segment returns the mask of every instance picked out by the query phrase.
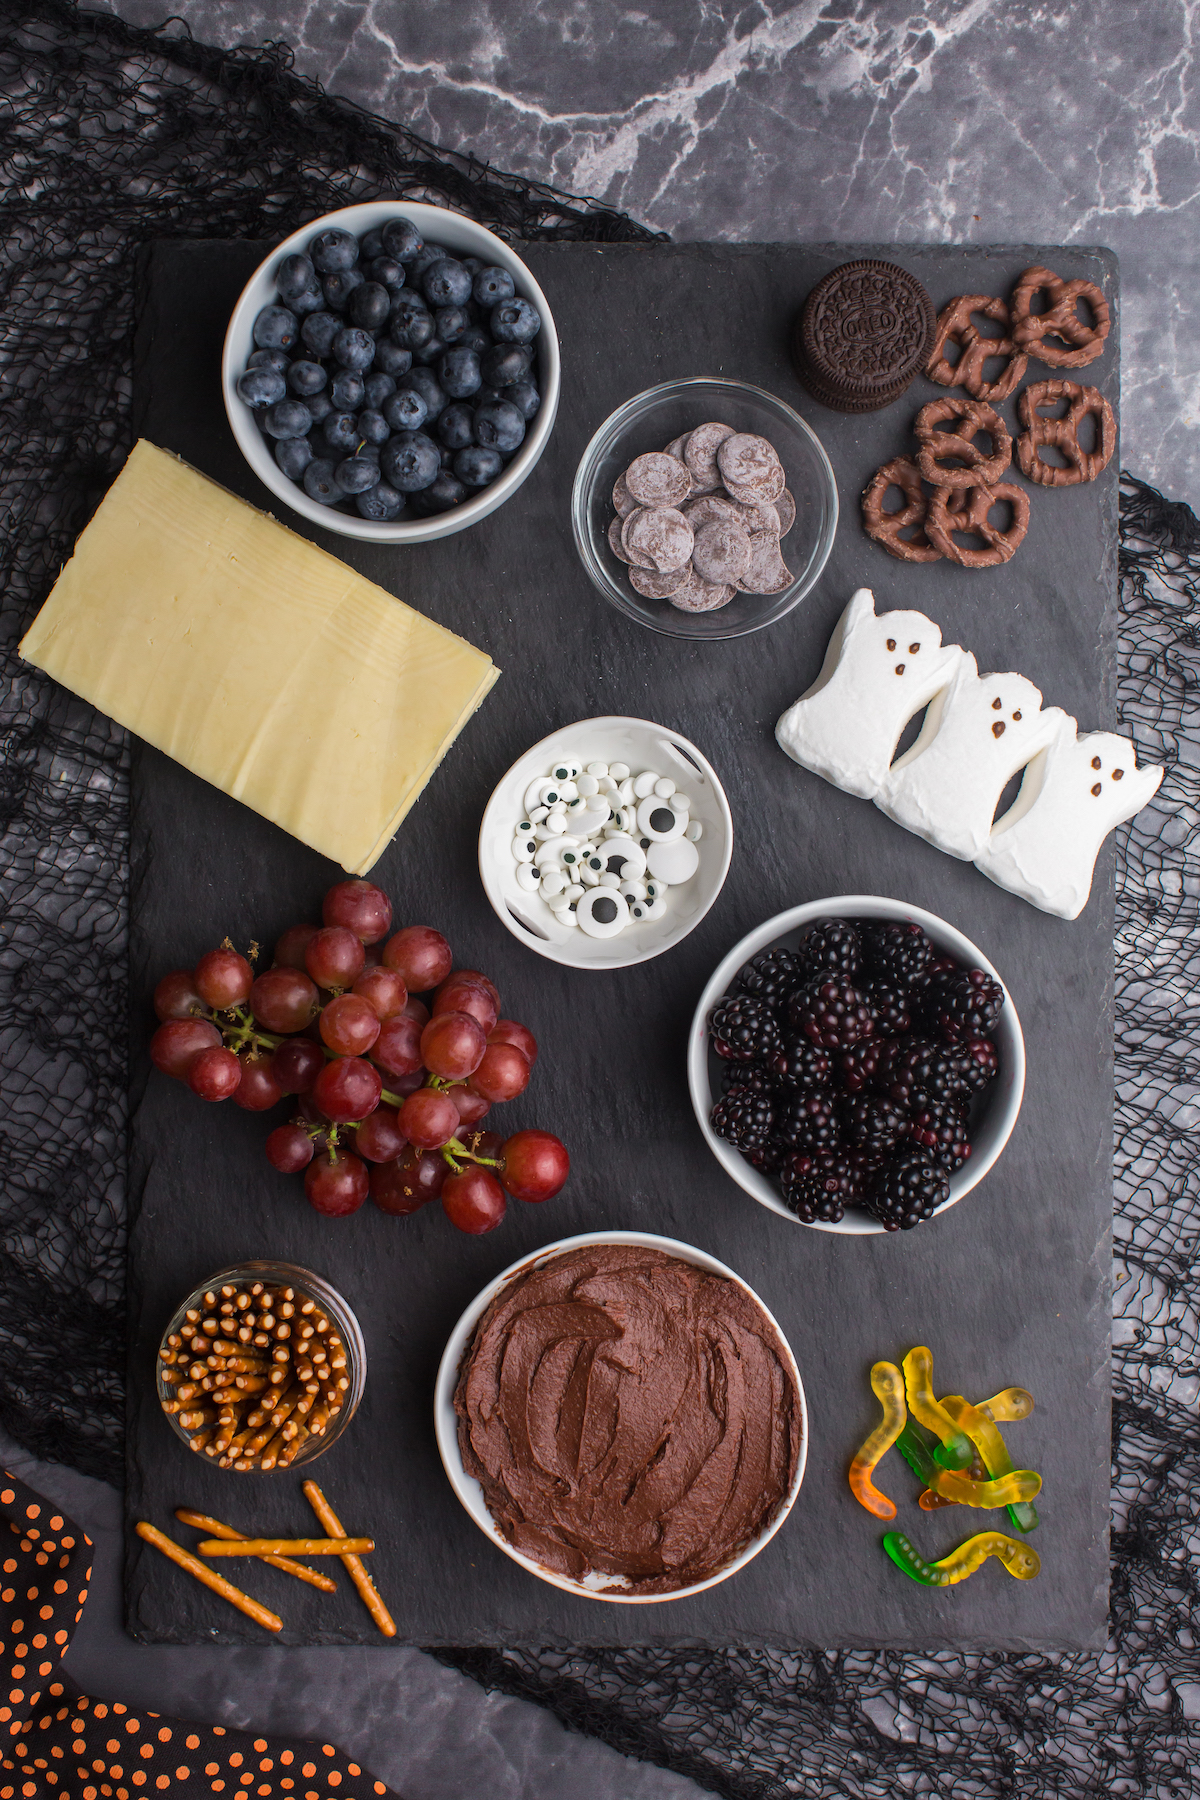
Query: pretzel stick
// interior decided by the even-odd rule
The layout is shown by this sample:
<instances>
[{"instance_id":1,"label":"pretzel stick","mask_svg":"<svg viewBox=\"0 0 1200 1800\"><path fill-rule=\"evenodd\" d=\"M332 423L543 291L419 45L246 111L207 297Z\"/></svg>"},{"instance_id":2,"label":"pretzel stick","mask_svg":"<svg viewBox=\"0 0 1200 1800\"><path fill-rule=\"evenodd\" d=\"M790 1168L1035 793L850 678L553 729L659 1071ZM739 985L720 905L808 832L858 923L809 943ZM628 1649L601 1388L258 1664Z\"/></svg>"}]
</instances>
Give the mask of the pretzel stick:
<instances>
[{"instance_id":1,"label":"pretzel stick","mask_svg":"<svg viewBox=\"0 0 1200 1800\"><path fill-rule=\"evenodd\" d=\"M343 1552L342 1561L366 1607L380 1631L387 1637L394 1637L398 1630L359 1556ZM303 1490L319 1522L331 1536L344 1539L348 1536L319 1486L310 1479L303 1484Z\"/></svg>"},{"instance_id":2,"label":"pretzel stick","mask_svg":"<svg viewBox=\"0 0 1200 1800\"><path fill-rule=\"evenodd\" d=\"M135 1527L138 1536L155 1547L171 1560L243 1613L268 1630L276 1633L282 1629L282 1620L272 1612L177 1545L174 1541L148 1523L140 1522Z\"/></svg>"},{"instance_id":3,"label":"pretzel stick","mask_svg":"<svg viewBox=\"0 0 1200 1800\"><path fill-rule=\"evenodd\" d=\"M239 1534L228 1534L222 1537L202 1540L197 1547L200 1554L206 1557L244 1556L325 1556L370 1553L374 1548L374 1540L368 1537L348 1539L343 1532L337 1536L293 1539L277 1538L246 1538Z\"/></svg>"},{"instance_id":4,"label":"pretzel stick","mask_svg":"<svg viewBox=\"0 0 1200 1800\"><path fill-rule=\"evenodd\" d=\"M336 1592L336 1583L330 1578L288 1558L272 1554L263 1554L260 1559L326 1592ZM240 1539L243 1535L222 1522L208 1515L185 1508L177 1508L175 1516L183 1523L217 1537L231 1540Z\"/></svg>"}]
</instances>

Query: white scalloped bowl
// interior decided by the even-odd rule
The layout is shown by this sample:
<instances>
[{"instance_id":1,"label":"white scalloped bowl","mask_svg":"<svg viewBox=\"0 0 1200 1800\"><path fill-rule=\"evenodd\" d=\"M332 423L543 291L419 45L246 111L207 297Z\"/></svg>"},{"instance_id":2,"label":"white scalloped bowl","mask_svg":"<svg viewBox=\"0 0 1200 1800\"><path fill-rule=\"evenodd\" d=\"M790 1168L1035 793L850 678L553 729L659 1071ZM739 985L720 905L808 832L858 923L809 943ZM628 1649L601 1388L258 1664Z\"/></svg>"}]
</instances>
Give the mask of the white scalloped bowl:
<instances>
[{"instance_id":1,"label":"white scalloped bowl","mask_svg":"<svg viewBox=\"0 0 1200 1800\"><path fill-rule=\"evenodd\" d=\"M466 1309L450 1335L436 1376L434 1404L435 1435L442 1462L454 1491L473 1521L495 1546L530 1574L572 1596L624 1605L662 1604L696 1595L728 1579L747 1565L781 1529L794 1505L804 1477L809 1439L809 1424L804 1387L790 1347L777 1321L753 1289L732 1269L704 1251L675 1239L640 1232L616 1230L583 1234L554 1242L517 1260L489 1283ZM796 1383L799 1398L801 1439L795 1477L782 1504L762 1532L722 1570L705 1580L667 1594L639 1595L603 1590L546 1568L507 1543L486 1506L481 1484L467 1473L462 1460L454 1400L462 1359L480 1318L503 1287L517 1277L567 1251L599 1244L626 1244L656 1249L732 1281L749 1295L775 1330Z\"/></svg>"},{"instance_id":2,"label":"white scalloped bowl","mask_svg":"<svg viewBox=\"0 0 1200 1800\"><path fill-rule=\"evenodd\" d=\"M1000 1064L998 1076L985 1092L972 1127L972 1157L950 1177L950 1196L932 1215L938 1217L975 1188L995 1164L1013 1131L1022 1101L1026 1068L1024 1038L1015 1005L996 967L974 943L950 924L925 910L884 897L853 895L811 901L776 915L741 940L719 964L702 993L692 1021L687 1052L689 1090L698 1123L707 1144L727 1174L755 1200L793 1225L804 1224L787 1208L775 1186L730 1144L714 1135L708 1117L719 1089L720 1060L710 1048L707 1019L715 1003L731 988L741 966L767 948L794 947L805 929L820 919L840 917L889 920L920 925L938 949L963 964L988 970L1005 988L1005 1004L994 1036ZM862 1209L854 1208L838 1222L813 1222L808 1228L843 1235L877 1235L884 1227Z\"/></svg>"}]
</instances>

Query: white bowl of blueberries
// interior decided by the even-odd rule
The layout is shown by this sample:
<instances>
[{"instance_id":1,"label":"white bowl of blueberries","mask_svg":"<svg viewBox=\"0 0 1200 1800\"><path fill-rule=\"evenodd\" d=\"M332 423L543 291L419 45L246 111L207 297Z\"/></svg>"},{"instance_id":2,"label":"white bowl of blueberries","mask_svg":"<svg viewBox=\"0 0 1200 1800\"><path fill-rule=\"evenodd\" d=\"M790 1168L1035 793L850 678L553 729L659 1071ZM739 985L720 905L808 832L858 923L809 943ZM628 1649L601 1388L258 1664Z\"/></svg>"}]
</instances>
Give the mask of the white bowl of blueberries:
<instances>
[{"instance_id":1,"label":"white bowl of blueberries","mask_svg":"<svg viewBox=\"0 0 1200 1800\"><path fill-rule=\"evenodd\" d=\"M222 370L223 399L234 436L252 468L274 495L313 524L365 541L405 543L437 539L471 526L503 504L530 474L551 435L558 403L560 368L557 334L546 297L524 264L500 238L466 217L431 205L376 201L346 208L313 221L279 244L253 274L237 302L226 334Z\"/></svg>"}]
</instances>

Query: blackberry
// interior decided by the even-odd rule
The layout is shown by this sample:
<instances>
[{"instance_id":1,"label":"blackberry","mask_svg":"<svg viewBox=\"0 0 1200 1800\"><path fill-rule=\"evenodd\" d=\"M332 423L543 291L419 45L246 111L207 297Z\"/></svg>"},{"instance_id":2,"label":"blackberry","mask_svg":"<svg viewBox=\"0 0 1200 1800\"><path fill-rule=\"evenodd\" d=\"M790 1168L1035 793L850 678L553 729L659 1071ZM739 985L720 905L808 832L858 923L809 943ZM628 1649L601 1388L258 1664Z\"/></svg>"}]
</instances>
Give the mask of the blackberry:
<instances>
[{"instance_id":1,"label":"blackberry","mask_svg":"<svg viewBox=\"0 0 1200 1800\"><path fill-rule=\"evenodd\" d=\"M744 1152L746 1159L755 1168L766 1174L775 1174L794 1153L789 1146L772 1136L765 1144Z\"/></svg>"},{"instance_id":2,"label":"blackberry","mask_svg":"<svg viewBox=\"0 0 1200 1800\"><path fill-rule=\"evenodd\" d=\"M833 1059L828 1052L802 1034L785 1031L780 1052L769 1065L770 1073L779 1089L796 1092L806 1091L831 1086L834 1074Z\"/></svg>"},{"instance_id":3,"label":"blackberry","mask_svg":"<svg viewBox=\"0 0 1200 1800\"><path fill-rule=\"evenodd\" d=\"M798 982L809 980L828 970L848 978L858 973L862 963L862 949L859 930L847 920L833 919L817 923L801 941L796 954L799 967Z\"/></svg>"},{"instance_id":4,"label":"blackberry","mask_svg":"<svg viewBox=\"0 0 1200 1800\"><path fill-rule=\"evenodd\" d=\"M930 1217L936 1208L949 1197L949 1176L924 1150L913 1150L894 1158L880 1169L870 1184L866 1198L866 1207L888 1232L911 1229Z\"/></svg>"},{"instance_id":5,"label":"blackberry","mask_svg":"<svg viewBox=\"0 0 1200 1800\"><path fill-rule=\"evenodd\" d=\"M862 994L873 1012L876 1036L895 1038L906 1035L911 1029L910 999L905 990L880 980L867 982Z\"/></svg>"},{"instance_id":6,"label":"blackberry","mask_svg":"<svg viewBox=\"0 0 1200 1800\"><path fill-rule=\"evenodd\" d=\"M906 987L921 979L934 955L933 946L923 930L915 924L889 921L862 926L861 932L864 960L872 976L894 987Z\"/></svg>"},{"instance_id":7,"label":"blackberry","mask_svg":"<svg viewBox=\"0 0 1200 1800\"><path fill-rule=\"evenodd\" d=\"M920 1108L908 1120L908 1135L938 1163L952 1174L972 1155L967 1123L958 1105L952 1104Z\"/></svg>"},{"instance_id":8,"label":"blackberry","mask_svg":"<svg viewBox=\"0 0 1200 1800\"><path fill-rule=\"evenodd\" d=\"M781 1185L784 1202L800 1221L810 1224L819 1221L833 1223L842 1219L846 1205L855 1203L860 1196L857 1180L848 1158L837 1153L824 1152L814 1155L794 1155L784 1164Z\"/></svg>"},{"instance_id":9,"label":"blackberry","mask_svg":"<svg viewBox=\"0 0 1200 1800\"><path fill-rule=\"evenodd\" d=\"M829 975L813 980L792 994L788 1004L788 1022L821 1047L836 1050L845 1049L874 1033L874 1020L869 1006L859 991L844 977Z\"/></svg>"},{"instance_id":10,"label":"blackberry","mask_svg":"<svg viewBox=\"0 0 1200 1800\"><path fill-rule=\"evenodd\" d=\"M956 1044L958 1070L966 1088L973 1092L981 1091L998 1075L999 1061L996 1047L990 1038L970 1036Z\"/></svg>"},{"instance_id":11,"label":"blackberry","mask_svg":"<svg viewBox=\"0 0 1200 1800\"><path fill-rule=\"evenodd\" d=\"M710 1014L709 1027L713 1048L719 1056L731 1061L763 1063L778 1053L779 1031L772 1013L764 1001L747 995L732 995L724 998Z\"/></svg>"},{"instance_id":12,"label":"blackberry","mask_svg":"<svg viewBox=\"0 0 1200 1800\"><path fill-rule=\"evenodd\" d=\"M739 973L738 984L743 991L776 1007L781 1006L791 991L803 982L806 974L794 952L784 949L773 949L762 953L746 964Z\"/></svg>"},{"instance_id":13,"label":"blackberry","mask_svg":"<svg viewBox=\"0 0 1200 1800\"><path fill-rule=\"evenodd\" d=\"M742 1150L753 1150L766 1144L774 1121L773 1109L769 1097L736 1087L715 1104L710 1115L710 1123L715 1134Z\"/></svg>"},{"instance_id":14,"label":"blackberry","mask_svg":"<svg viewBox=\"0 0 1200 1800\"><path fill-rule=\"evenodd\" d=\"M762 1065L733 1062L726 1062L722 1069L722 1093L727 1094L734 1089L744 1089L757 1094L770 1094L773 1090L773 1084L769 1070Z\"/></svg>"},{"instance_id":15,"label":"blackberry","mask_svg":"<svg viewBox=\"0 0 1200 1800\"><path fill-rule=\"evenodd\" d=\"M891 1062L901 1046L897 1040L871 1037L857 1043L837 1057L838 1080L843 1089L850 1093L858 1093L869 1088L885 1092L890 1076Z\"/></svg>"},{"instance_id":16,"label":"blackberry","mask_svg":"<svg viewBox=\"0 0 1200 1800\"><path fill-rule=\"evenodd\" d=\"M908 1112L925 1105L947 1102L960 1087L961 1079L957 1059L946 1046L919 1039L911 1039L897 1048L888 1071L887 1091L892 1100Z\"/></svg>"},{"instance_id":17,"label":"blackberry","mask_svg":"<svg viewBox=\"0 0 1200 1800\"><path fill-rule=\"evenodd\" d=\"M863 1150L849 1149L843 1151L844 1158L849 1167L854 1197L858 1203L863 1204L871 1183L887 1162L887 1157Z\"/></svg>"},{"instance_id":18,"label":"blackberry","mask_svg":"<svg viewBox=\"0 0 1200 1800\"><path fill-rule=\"evenodd\" d=\"M843 1103L841 1114L842 1133L847 1148L863 1152L869 1156L882 1157L892 1150L904 1134L907 1122L905 1113L891 1101L881 1096L862 1095Z\"/></svg>"},{"instance_id":19,"label":"blackberry","mask_svg":"<svg viewBox=\"0 0 1200 1800\"><path fill-rule=\"evenodd\" d=\"M934 977L924 995L924 1009L927 1022L948 1043L956 1044L963 1040L987 1036L995 1030L1004 1004L1004 992L998 981L983 969L956 969Z\"/></svg>"},{"instance_id":20,"label":"blackberry","mask_svg":"<svg viewBox=\"0 0 1200 1800\"><path fill-rule=\"evenodd\" d=\"M788 1097L775 1107L775 1135L795 1150L807 1151L830 1150L836 1146L840 1136L833 1095L820 1090Z\"/></svg>"}]
</instances>

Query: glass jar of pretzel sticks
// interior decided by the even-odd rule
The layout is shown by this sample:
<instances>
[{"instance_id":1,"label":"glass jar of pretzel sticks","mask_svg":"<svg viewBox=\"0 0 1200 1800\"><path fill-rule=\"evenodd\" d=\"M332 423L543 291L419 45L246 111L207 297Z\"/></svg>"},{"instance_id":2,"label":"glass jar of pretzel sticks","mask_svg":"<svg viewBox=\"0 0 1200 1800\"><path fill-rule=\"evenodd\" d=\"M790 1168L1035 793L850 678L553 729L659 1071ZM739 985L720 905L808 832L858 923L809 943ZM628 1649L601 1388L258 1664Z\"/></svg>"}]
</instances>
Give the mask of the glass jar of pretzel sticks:
<instances>
[{"instance_id":1,"label":"glass jar of pretzel sticks","mask_svg":"<svg viewBox=\"0 0 1200 1800\"><path fill-rule=\"evenodd\" d=\"M167 1326L157 1355L156 1376L160 1402L171 1426L190 1448L218 1467L243 1472L267 1472L312 1462L344 1432L359 1404L365 1387L365 1347L356 1317L340 1294L325 1279L302 1267L269 1261L252 1261L221 1270L196 1287L182 1302Z\"/></svg>"}]
</instances>

